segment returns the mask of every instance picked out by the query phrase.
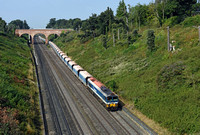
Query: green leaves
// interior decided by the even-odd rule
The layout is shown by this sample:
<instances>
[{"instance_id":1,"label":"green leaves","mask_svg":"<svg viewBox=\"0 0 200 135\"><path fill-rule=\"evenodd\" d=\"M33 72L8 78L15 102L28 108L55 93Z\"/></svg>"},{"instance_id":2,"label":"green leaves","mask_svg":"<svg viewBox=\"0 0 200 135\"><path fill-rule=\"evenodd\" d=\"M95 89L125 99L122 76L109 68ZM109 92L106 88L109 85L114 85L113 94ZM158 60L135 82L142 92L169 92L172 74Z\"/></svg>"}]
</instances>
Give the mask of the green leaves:
<instances>
[{"instance_id":1,"label":"green leaves","mask_svg":"<svg viewBox=\"0 0 200 135\"><path fill-rule=\"evenodd\" d=\"M109 46L107 42L108 42L108 36L107 35L103 35L102 38L102 44L105 49L107 49Z\"/></svg>"},{"instance_id":2,"label":"green leaves","mask_svg":"<svg viewBox=\"0 0 200 135\"><path fill-rule=\"evenodd\" d=\"M158 91L162 91L163 92L169 89L171 89L175 87L176 87L180 86L179 87L185 83L184 78L183 72L185 69L185 65L181 62L177 62L169 65L164 66L159 73L157 77L157 79Z\"/></svg>"},{"instance_id":3,"label":"green leaves","mask_svg":"<svg viewBox=\"0 0 200 135\"><path fill-rule=\"evenodd\" d=\"M2 19L0 16L0 32L5 32L6 30L6 22L3 20Z\"/></svg>"},{"instance_id":4,"label":"green leaves","mask_svg":"<svg viewBox=\"0 0 200 135\"><path fill-rule=\"evenodd\" d=\"M123 0L119 2L119 7L118 5L116 17L121 18L121 17L125 17L127 14L127 8L124 2L124 0Z\"/></svg>"},{"instance_id":5,"label":"green leaves","mask_svg":"<svg viewBox=\"0 0 200 135\"><path fill-rule=\"evenodd\" d=\"M5 34L4 36L0 35L0 115L2 108L6 107L10 110L16 110L18 114L14 119L18 121L17 126L12 126L13 123L12 117L10 114L8 119L7 118L7 113L2 117L6 120L12 118L10 122L3 123L0 119L0 134L23 134L27 134L27 124L30 124L36 134L40 132L40 118L39 118L33 122L31 118L36 116L36 115L40 116L40 114L35 114L38 110L38 103L35 98L37 98L36 93L35 95L36 89L28 80L31 79L27 76L31 76L29 68L30 68L31 62L30 50L24 39L12 36ZM38 128L34 129L36 122Z\"/></svg>"},{"instance_id":6,"label":"green leaves","mask_svg":"<svg viewBox=\"0 0 200 135\"><path fill-rule=\"evenodd\" d=\"M147 39L147 43L148 49L151 53L152 52L155 50L155 38L154 31L153 30L149 30L148 32Z\"/></svg>"}]
</instances>

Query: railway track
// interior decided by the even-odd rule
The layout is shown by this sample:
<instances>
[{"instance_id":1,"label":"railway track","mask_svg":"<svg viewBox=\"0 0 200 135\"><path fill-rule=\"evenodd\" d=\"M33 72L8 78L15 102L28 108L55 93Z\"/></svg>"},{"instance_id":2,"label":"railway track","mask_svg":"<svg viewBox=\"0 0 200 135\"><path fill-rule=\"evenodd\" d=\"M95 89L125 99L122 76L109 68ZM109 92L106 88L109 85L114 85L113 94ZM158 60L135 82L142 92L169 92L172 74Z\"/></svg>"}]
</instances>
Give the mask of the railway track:
<instances>
[{"instance_id":1,"label":"railway track","mask_svg":"<svg viewBox=\"0 0 200 135\"><path fill-rule=\"evenodd\" d=\"M56 90L60 89L59 88L59 85L56 84L56 80L54 76L52 76L52 70L50 70L50 66L44 55L42 55L43 53L39 46L36 45L35 48L38 53L37 52L38 56L40 65L41 75L43 87L43 93L45 93L46 103L46 105L47 103L49 108L48 109L45 113L50 112L46 117L48 117L47 119L51 117L51 125L48 126L51 127L47 129L49 129L47 134L78 134L78 131L74 125L72 120L69 119L72 117L65 117L68 116L68 111L63 103L60 99L60 95L59 94Z\"/></svg>"},{"instance_id":2,"label":"railway track","mask_svg":"<svg viewBox=\"0 0 200 135\"><path fill-rule=\"evenodd\" d=\"M99 119L98 122L105 120L104 125L108 124L107 125L107 132L108 134L111 134L111 129L113 129L112 135L113 134L130 134L128 133L135 134L140 134L131 126L129 127L133 129L128 131L126 128L124 128L122 124L117 121L114 117L110 116L109 112L103 108L102 109L102 105L98 103L94 97L87 91L84 90L78 91L78 89L74 88L72 92L79 93L77 96L80 96L77 98L84 99L88 99L87 103L85 100L80 101L86 105L84 108L86 108L90 106L88 103L92 103L92 105L99 111L92 114L94 114L94 115L98 113L100 115L95 117ZM58 67L62 72L62 74L71 74L73 77L73 73L72 75L71 72L72 71L66 72L66 68L65 65L62 69L59 65L59 67ZM80 81L76 79L78 78L74 78L72 79L70 78L69 77L67 81L71 81L69 79L71 79L73 82ZM89 108L91 112L94 108ZM53 62L59 62L57 61L53 60L55 61ZM53 57L55 56L51 56L49 57ZM109 129L110 131L110 133L108 131ZM62 63L61 61L60 66ZM108 123L105 124L105 122L106 122ZM81 92L82 92L81 95L80 92ZM104 126L103 128L105 129ZM108 127L109 124L109 128ZM102 131L102 128L101 129ZM129 132L130 131L132 132Z\"/></svg>"},{"instance_id":3,"label":"railway track","mask_svg":"<svg viewBox=\"0 0 200 135\"><path fill-rule=\"evenodd\" d=\"M73 96L74 101L78 101L77 104L76 104L79 109L79 113L80 113L84 116L86 116L85 121L90 128L92 132L92 133L111 134L117 134L117 132L113 131L111 125L106 123L107 120L101 115L96 115L100 113L94 110L96 109L92 108L91 107L90 102L83 100L86 98L84 97L83 97L82 93L79 92L83 91L78 89L82 89L78 86L78 87L72 83L77 82L79 83L79 79L78 81L75 77L73 77L74 79L72 80L71 76L75 76L71 73L70 69L67 73L66 70L65 64L62 69L60 65L59 67L56 63L62 64L62 63L60 60L59 62L53 59L53 58L58 56L54 55L46 54L50 56L48 57L51 58L54 62L53 66L55 70L56 73L63 83L65 87L66 88L68 89L71 95L72 98ZM69 81L70 83L72 85L69 85ZM81 84L80 86L82 87L83 85ZM91 94L90 94L89 92L90 96L92 96ZM106 127L104 126L107 125ZM90 98L92 97L88 97ZM60 72L61 71L63 72Z\"/></svg>"},{"instance_id":4,"label":"railway track","mask_svg":"<svg viewBox=\"0 0 200 135\"><path fill-rule=\"evenodd\" d=\"M54 130L49 132L59 134L117 134L121 135L126 134L131 134L135 135L142 134L148 134L142 128L138 126L121 111L115 112L108 112L100 103L79 80L56 55L51 48L47 48L45 45L39 44L35 46L37 53L40 58L41 70L41 74L44 78L43 81L47 86L45 88L47 96L46 100L47 99L49 107L47 114L47 118L49 115L49 122L54 124L49 124L48 129L52 129ZM51 117L53 120L52 122Z\"/></svg>"}]
</instances>

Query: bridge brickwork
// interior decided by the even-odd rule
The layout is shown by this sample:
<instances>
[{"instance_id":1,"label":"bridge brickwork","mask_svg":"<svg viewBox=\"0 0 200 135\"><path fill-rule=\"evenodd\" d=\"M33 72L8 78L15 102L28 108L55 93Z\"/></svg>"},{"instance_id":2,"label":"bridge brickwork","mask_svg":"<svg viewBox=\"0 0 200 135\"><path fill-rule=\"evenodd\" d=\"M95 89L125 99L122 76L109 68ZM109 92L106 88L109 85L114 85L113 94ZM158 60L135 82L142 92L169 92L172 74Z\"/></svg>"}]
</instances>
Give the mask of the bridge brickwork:
<instances>
[{"instance_id":1,"label":"bridge brickwork","mask_svg":"<svg viewBox=\"0 0 200 135\"><path fill-rule=\"evenodd\" d=\"M20 36L24 34L29 34L27 35L31 36L31 43L34 43L33 39L36 34L44 34L46 39L46 44L48 43L48 39L49 35L53 34L57 34L59 37L60 35L64 30L64 32L71 31L73 30L71 29L16 29L15 32L16 35Z\"/></svg>"}]
</instances>

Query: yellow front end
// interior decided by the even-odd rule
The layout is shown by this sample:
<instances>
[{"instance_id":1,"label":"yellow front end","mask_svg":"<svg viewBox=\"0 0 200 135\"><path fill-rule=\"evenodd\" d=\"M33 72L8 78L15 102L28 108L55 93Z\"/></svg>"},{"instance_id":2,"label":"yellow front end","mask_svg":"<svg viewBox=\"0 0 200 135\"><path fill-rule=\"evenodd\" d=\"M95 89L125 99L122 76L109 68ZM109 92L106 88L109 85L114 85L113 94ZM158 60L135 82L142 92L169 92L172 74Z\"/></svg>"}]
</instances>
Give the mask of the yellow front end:
<instances>
[{"instance_id":1,"label":"yellow front end","mask_svg":"<svg viewBox=\"0 0 200 135\"><path fill-rule=\"evenodd\" d=\"M118 103L110 103L112 104L107 104L106 107L107 109L112 110L116 110L118 107Z\"/></svg>"}]
</instances>

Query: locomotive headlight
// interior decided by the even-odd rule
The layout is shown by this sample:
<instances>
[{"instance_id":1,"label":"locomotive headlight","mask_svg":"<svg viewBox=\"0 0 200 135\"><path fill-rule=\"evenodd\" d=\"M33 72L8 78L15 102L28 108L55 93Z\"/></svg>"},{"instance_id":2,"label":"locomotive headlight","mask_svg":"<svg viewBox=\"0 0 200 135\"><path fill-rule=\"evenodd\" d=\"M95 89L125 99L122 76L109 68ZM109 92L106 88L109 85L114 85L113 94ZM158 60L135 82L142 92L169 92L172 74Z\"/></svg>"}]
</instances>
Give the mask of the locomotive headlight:
<instances>
[{"instance_id":1,"label":"locomotive headlight","mask_svg":"<svg viewBox=\"0 0 200 135\"><path fill-rule=\"evenodd\" d=\"M110 104L110 107L115 107L116 105L117 104L114 103Z\"/></svg>"}]
</instances>

